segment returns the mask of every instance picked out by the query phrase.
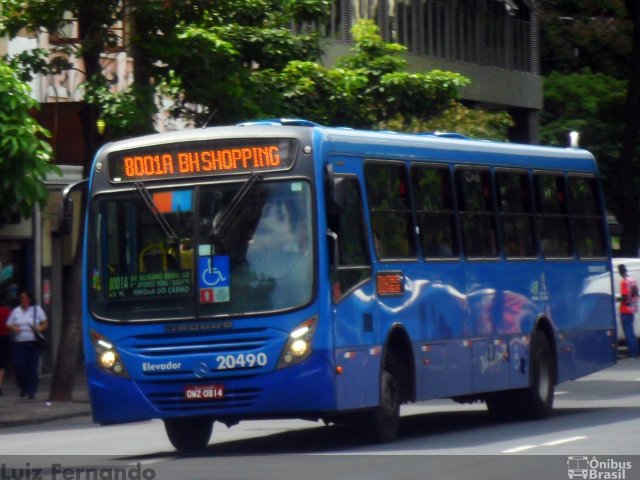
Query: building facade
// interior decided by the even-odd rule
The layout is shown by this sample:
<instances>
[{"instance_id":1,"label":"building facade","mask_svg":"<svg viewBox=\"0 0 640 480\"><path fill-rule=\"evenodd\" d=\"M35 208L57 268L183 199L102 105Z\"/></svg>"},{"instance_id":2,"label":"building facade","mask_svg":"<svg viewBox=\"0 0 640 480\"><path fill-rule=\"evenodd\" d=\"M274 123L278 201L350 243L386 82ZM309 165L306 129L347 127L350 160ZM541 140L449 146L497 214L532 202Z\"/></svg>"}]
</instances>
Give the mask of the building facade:
<instances>
[{"instance_id":1,"label":"building facade","mask_svg":"<svg viewBox=\"0 0 640 480\"><path fill-rule=\"evenodd\" d=\"M376 22L385 41L400 43L407 48L409 67L412 71L421 72L437 69L457 72L470 78L472 83L461 91L461 98L466 104L490 110L508 111L516 123L509 135L512 141L527 143L538 143L539 112L542 107L542 79L539 74L538 23L537 1L531 0L333 0L329 19L320 29L330 41L327 56L328 64L349 53L352 26L358 19L370 19Z\"/></svg>"}]
</instances>

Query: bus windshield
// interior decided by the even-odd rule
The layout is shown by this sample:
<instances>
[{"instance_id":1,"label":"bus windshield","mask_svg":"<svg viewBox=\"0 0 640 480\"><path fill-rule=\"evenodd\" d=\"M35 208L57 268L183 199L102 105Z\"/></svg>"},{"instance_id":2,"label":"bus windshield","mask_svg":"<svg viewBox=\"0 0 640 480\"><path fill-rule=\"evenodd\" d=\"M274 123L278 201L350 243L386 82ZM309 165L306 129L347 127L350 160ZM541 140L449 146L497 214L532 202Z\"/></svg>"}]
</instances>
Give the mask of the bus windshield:
<instances>
[{"instance_id":1,"label":"bus windshield","mask_svg":"<svg viewBox=\"0 0 640 480\"><path fill-rule=\"evenodd\" d=\"M92 219L92 234L89 238L90 266L90 303L92 311L100 318L122 321L204 317L253 314L284 310L299 307L311 301L314 285L311 187L306 181L265 181L252 179L244 183L218 184L185 188L158 189L140 185L136 191L98 196L94 205ZM225 217L224 226L219 222Z\"/></svg>"}]
</instances>

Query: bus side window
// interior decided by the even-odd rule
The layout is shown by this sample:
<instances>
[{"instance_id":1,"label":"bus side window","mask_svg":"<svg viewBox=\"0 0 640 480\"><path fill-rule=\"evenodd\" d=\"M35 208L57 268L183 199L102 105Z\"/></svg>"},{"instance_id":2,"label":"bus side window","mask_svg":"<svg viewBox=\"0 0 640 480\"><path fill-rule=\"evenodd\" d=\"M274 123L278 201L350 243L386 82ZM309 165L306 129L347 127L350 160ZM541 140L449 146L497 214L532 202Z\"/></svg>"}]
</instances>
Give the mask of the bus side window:
<instances>
[{"instance_id":1,"label":"bus side window","mask_svg":"<svg viewBox=\"0 0 640 480\"><path fill-rule=\"evenodd\" d=\"M409 191L405 165L401 163L378 163L368 162L365 166L365 179L375 247L378 258L384 259L391 258L414 258L416 250L411 208L409 198Z\"/></svg>"},{"instance_id":2,"label":"bus side window","mask_svg":"<svg viewBox=\"0 0 640 480\"><path fill-rule=\"evenodd\" d=\"M335 240L329 240L337 242L337 251L330 247L330 253L339 255L337 259L333 258L332 263L334 267L331 273L332 294L334 302L339 301L350 289L371 276L371 265L365 226L362 199L358 181L356 177L345 176L340 178L345 193L342 207L339 214L328 213L327 219L330 230L337 235Z\"/></svg>"},{"instance_id":3,"label":"bus side window","mask_svg":"<svg viewBox=\"0 0 640 480\"><path fill-rule=\"evenodd\" d=\"M534 234L534 222L528 176L526 172L512 171L498 171L495 176L497 189L500 225L506 257L512 258L535 257L537 249Z\"/></svg>"},{"instance_id":4,"label":"bus side window","mask_svg":"<svg viewBox=\"0 0 640 480\"><path fill-rule=\"evenodd\" d=\"M458 168L456 172L456 180L458 200L462 229L465 255L469 257L498 257L498 250L496 228L496 222L490 174L489 170L485 168Z\"/></svg>"},{"instance_id":5,"label":"bus side window","mask_svg":"<svg viewBox=\"0 0 640 480\"><path fill-rule=\"evenodd\" d=\"M541 250L544 257L558 257L565 258L572 256L572 246L567 205L567 197L564 178L561 174L539 172L534 175Z\"/></svg>"},{"instance_id":6,"label":"bus side window","mask_svg":"<svg viewBox=\"0 0 640 480\"><path fill-rule=\"evenodd\" d=\"M571 204L571 210L574 222L576 245L576 251L581 258L605 257L608 253L605 238L605 230L604 217L600 203L598 184L594 176L569 176L569 185Z\"/></svg>"},{"instance_id":7,"label":"bus side window","mask_svg":"<svg viewBox=\"0 0 640 480\"><path fill-rule=\"evenodd\" d=\"M456 218L453 203L451 176L448 167L432 165L428 166L413 166L411 173L412 182L415 195L416 212L421 245L423 254L426 258L450 258L459 256L459 250Z\"/></svg>"}]
</instances>

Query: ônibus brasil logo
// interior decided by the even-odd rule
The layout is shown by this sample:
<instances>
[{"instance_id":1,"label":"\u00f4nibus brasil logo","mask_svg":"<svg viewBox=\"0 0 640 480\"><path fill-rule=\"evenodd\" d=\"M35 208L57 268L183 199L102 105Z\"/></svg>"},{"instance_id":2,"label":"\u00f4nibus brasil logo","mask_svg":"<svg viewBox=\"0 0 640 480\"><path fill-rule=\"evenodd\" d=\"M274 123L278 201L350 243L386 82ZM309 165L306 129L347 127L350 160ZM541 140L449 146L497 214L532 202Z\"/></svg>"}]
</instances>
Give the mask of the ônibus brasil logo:
<instances>
[{"instance_id":1,"label":"\u00f4nibus brasil logo","mask_svg":"<svg viewBox=\"0 0 640 480\"><path fill-rule=\"evenodd\" d=\"M617 460L609 458L603 460L596 457L580 456L569 456L567 460L568 475L569 479L579 478L587 480L623 480L627 479L627 470L632 469L632 462Z\"/></svg>"}]
</instances>

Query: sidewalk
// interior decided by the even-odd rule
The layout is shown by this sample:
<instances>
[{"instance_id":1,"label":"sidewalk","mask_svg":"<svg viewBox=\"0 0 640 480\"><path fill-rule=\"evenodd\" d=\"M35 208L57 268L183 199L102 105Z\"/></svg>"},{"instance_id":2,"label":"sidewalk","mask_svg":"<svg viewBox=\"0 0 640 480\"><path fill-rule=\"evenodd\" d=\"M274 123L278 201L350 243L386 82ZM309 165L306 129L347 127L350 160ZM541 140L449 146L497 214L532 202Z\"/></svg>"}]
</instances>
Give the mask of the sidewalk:
<instances>
[{"instance_id":1,"label":"sidewalk","mask_svg":"<svg viewBox=\"0 0 640 480\"><path fill-rule=\"evenodd\" d=\"M85 379L80 373L75 376L75 385L71 402L49 402L48 399L52 376L51 374L41 376L39 389L34 400L20 397L13 375L8 375L3 384L3 393L0 397L0 429L14 426L38 424L50 421L87 415L91 413Z\"/></svg>"}]
</instances>

